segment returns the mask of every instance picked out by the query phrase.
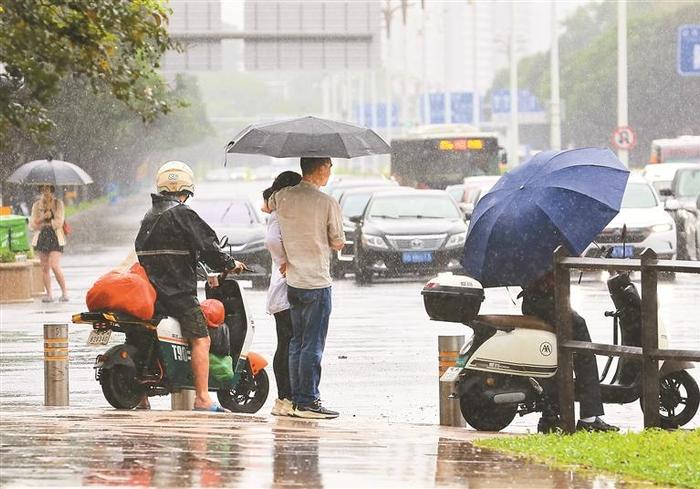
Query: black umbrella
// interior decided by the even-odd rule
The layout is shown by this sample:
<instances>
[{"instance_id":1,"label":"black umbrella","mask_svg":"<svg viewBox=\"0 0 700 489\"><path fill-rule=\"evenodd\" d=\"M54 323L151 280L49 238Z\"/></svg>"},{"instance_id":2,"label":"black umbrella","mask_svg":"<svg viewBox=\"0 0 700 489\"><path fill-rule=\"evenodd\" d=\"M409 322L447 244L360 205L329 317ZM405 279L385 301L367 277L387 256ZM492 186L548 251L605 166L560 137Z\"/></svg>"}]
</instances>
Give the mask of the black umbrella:
<instances>
[{"instance_id":1,"label":"black umbrella","mask_svg":"<svg viewBox=\"0 0 700 489\"><path fill-rule=\"evenodd\" d=\"M239 133L227 146L227 153L260 154L279 158L292 157L329 157L350 158L369 155L390 153L390 146L372 130L361 126L310 116L274 122L252 124Z\"/></svg>"},{"instance_id":2,"label":"black umbrella","mask_svg":"<svg viewBox=\"0 0 700 489\"><path fill-rule=\"evenodd\" d=\"M52 185L56 186L65 185L84 185L93 183L92 178L83 170L75 164L59 160L47 159L49 160L35 160L22 165L7 179L7 182L19 184L32 185Z\"/></svg>"}]
</instances>

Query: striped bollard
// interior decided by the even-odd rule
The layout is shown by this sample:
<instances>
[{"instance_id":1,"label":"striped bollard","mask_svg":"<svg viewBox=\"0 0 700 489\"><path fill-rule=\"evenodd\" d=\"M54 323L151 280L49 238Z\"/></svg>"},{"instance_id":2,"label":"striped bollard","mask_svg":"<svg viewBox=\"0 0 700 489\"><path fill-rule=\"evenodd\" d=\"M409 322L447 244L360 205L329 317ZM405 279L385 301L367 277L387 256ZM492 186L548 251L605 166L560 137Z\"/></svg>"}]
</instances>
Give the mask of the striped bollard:
<instances>
[{"instance_id":1,"label":"striped bollard","mask_svg":"<svg viewBox=\"0 0 700 489\"><path fill-rule=\"evenodd\" d=\"M439 407L440 425L444 426L465 427L466 423L461 413L459 396L451 397L454 391L454 382L442 382L439 380ZM459 351L465 340L465 336L438 336L439 362L439 379L449 367L455 366Z\"/></svg>"},{"instance_id":2,"label":"striped bollard","mask_svg":"<svg viewBox=\"0 0 700 489\"><path fill-rule=\"evenodd\" d=\"M44 404L47 406L69 406L69 355L68 324L44 324Z\"/></svg>"}]
</instances>

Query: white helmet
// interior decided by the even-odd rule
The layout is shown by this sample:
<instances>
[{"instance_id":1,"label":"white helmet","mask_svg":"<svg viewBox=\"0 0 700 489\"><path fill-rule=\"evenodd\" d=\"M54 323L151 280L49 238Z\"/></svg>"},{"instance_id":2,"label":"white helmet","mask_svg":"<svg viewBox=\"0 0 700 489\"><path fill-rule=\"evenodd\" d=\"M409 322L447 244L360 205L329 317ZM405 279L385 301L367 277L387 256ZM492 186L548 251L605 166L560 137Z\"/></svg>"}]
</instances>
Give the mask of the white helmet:
<instances>
[{"instance_id":1,"label":"white helmet","mask_svg":"<svg viewBox=\"0 0 700 489\"><path fill-rule=\"evenodd\" d=\"M156 182L157 192L170 192L174 193L183 192L188 192L193 195L194 193L194 175L192 169L186 164L180 161L169 161L162 165L158 171L156 177Z\"/></svg>"}]
</instances>

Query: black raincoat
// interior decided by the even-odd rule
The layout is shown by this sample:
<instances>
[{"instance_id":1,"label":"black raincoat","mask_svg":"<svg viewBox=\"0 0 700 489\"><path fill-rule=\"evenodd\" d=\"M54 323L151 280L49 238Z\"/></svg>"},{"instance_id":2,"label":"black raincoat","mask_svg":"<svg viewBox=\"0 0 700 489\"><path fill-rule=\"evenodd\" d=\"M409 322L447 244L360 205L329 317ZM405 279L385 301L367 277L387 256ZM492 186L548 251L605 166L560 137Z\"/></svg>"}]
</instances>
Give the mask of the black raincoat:
<instances>
[{"instance_id":1,"label":"black raincoat","mask_svg":"<svg viewBox=\"0 0 700 489\"><path fill-rule=\"evenodd\" d=\"M145 215L135 242L135 247L140 263L145 269L158 294L159 301L182 302L182 308L196 306L197 287L196 268L198 259L216 271L233 268L235 264L234 259L221 250L214 230L189 207L181 203L173 196L152 194L152 207Z\"/></svg>"}]
</instances>

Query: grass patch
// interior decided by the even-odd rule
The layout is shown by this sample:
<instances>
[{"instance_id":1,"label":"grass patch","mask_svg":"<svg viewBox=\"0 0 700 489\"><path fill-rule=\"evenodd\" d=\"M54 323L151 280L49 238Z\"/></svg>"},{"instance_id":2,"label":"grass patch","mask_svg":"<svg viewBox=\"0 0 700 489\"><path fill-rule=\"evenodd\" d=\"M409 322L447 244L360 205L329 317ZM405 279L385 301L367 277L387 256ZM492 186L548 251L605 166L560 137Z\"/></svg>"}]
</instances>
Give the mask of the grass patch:
<instances>
[{"instance_id":1,"label":"grass patch","mask_svg":"<svg viewBox=\"0 0 700 489\"><path fill-rule=\"evenodd\" d=\"M668 431L651 429L638 433L600 433L578 432L572 436L558 435L532 435L519 437L486 439L475 442L478 446L497 450L543 462L554 467L578 468L584 470L603 471L662 484L669 484L684 487L700 489L700 430L686 431Z\"/></svg>"},{"instance_id":2,"label":"grass patch","mask_svg":"<svg viewBox=\"0 0 700 489\"><path fill-rule=\"evenodd\" d=\"M95 199L82 201L78 204L70 205L65 206L64 213L65 217L67 218L84 211L94 207L98 205L106 203L108 200L108 196L104 196Z\"/></svg>"}]
</instances>

